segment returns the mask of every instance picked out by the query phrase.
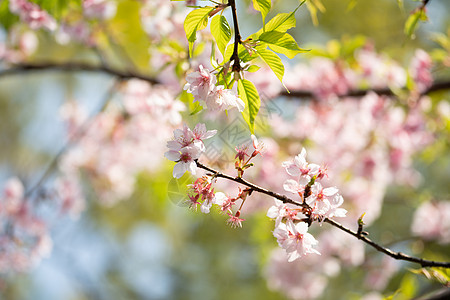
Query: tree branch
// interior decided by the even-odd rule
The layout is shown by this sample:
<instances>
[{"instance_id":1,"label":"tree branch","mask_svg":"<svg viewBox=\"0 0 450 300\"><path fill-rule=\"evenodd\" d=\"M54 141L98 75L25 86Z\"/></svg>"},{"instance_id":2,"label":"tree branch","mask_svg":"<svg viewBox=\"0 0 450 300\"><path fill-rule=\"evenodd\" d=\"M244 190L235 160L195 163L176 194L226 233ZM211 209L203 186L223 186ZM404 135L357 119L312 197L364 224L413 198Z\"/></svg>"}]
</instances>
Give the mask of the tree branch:
<instances>
[{"instance_id":1,"label":"tree branch","mask_svg":"<svg viewBox=\"0 0 450 300\"><path fill-rule=\"evenodd\" d=\"M161 82L153 77L136 72L124 71L112 68L107 66L101 65L97 65L82 63L66 63L44 62L39 63L26 63L13 65L13 68L5 69L0 71L0 78L12 75L16 75L28 72L45 71L52 70L72 72L81 72L104 73L117 77L120 79L126 80L135 78L136 79L140 79L148 82L152 84L157 84Z\"/></svg>"},{"instance_id":2,"label":"tree branch","mask_svg":"<svg viewBox=\"0 0 450 300\"><path fill-rule=\"evenodd\" d=\"M378 244L367 237L361 232L356 232L331 219L325 218L323 221L355 237L381 252L397 260L402 260L419 264L423 267L437 267L450 268L450 262L440 262L413 257L400 252L396 252L389 249ZM197 167L205 170L211 173L215 177L227 179L246 186L250 188L254 191L262 193L270 196L282 201L283 202L306 208L311 208L306 204L297 202L287 197L287 196L276 193L258 186L239 177L235 177L222 173L204 165L196 160Z\"/></svg>"},{"instance_id":3,"label":"tree branch","mask_svg":"<svg viewBox=\"0 0 450 300\"><path fill-rule=\"evenodd\" d=\"M58 71L73 72L105 73L125 80L132 79L138 79L149 82L151 84L159 84L161 83L157 78L137 72L125 71L102 65L96 65L85 63L71 63L42 62L38 63L27 63L15 64L12 68L0 70L0 79L12 75L17 75L29 72L48 71L54 70ZM377 89L367 89L353 90L346 93L338 95L339 98L352 97L361 97L370 92L373 92L379 95L392 96L396 95L388 88L381 88ZM431 93L441 91L450 90L450 79L445 80L438 80L432 84L429 88L422 92L420 96L431 94ZM291 90L290 93L284 91L280 93L280 96L295 98L309 98L314 99L315 97L311 91L305 90Z\"/></svg>"},{"instance_id":4,"label":"tree branch","mask_svg":"<svg viewBox=\"0 0 450 300\"><path fill-rule=\"evenodd\" d=\"M239 43L241 43L241 37L238 24L235 0L229 0L229 6L231 6L234 29L235 34L234 47L233 53L230 59L230 60L234 61L232 69L235 72L240 72L241 70L240 61L239 57L238 50Z\"/></svg>"},{"instance_id":5,"label":"tree branch","mask_svg":"<svg viewBox=\"0 0 450 300\"><path fill-rule=\"evenodd\" d=\"M337 97L341 98L350 97L362 97L369 93L369 92L373 92L379 95L390 96L395 96L394 92L390 88L386 87L386 88L371 89L367 89L351 90L346 93L342 94L338 94ZM450 79L448 80L442 80L434 82L431 86L419 94L419 96L422 96L430 94L434 92L446 90L450 90ZM287 91L280 92L280 95L285 97L300 98L310 98L314 99L315 97L314 93L308 90L291 90L289 94Z\"/></svg>"}]
</instances>

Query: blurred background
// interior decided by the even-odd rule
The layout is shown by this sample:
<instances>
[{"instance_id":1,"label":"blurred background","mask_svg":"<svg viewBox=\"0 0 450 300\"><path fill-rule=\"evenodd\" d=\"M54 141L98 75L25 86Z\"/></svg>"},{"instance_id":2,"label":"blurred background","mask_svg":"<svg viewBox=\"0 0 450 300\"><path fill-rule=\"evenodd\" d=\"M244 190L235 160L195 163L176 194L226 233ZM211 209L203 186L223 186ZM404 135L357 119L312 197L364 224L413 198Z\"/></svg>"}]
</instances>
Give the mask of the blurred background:
<instances>
[{"instance_id":1,"label":"blurred background","mask_svg":"<svg viewBox=\"0 0 450 300\"><path fill-rule=\"evenodd\" d=\"M4 183L14 175L21 179L26 190L37 185L41 178L46 178L33 193L33 202L40 204L36 214L45 221L49 229L53 247L51 254L26 272L5 273L0 282L1 299L285 299L289 296L267 283L268 261L277 244L272 235L273 222L265 216L267 210L255 210L246 216L243 228L235 229L227 226L224 216L216 212L204 214L190 210L179 203L185 190L183 184L193 179L186 174L179 183L172 178L173 163L164 159L165 142L177 124L166 125L168 132L160 137L158 151L146 144L155 162L142 169L134 168L133 191L122 199L110 203L98 194L98 186L89 173L82 175L86 208L75 218L60 212L52 202L53 184L58 177L57 165L70 149L88 150L76 147L77 141L68 139L67 117L60 111L63 105L75 101L90 117L105 111L105 103L117 107L132 89L109 74L90 72L65 72L58 70L6 72L20 63L62 63L71 62L97 65L106 64L117 69L145 74L181 91L183 74L189 69L181 52L173 51L177 46L185 49L184 32L174 38L177 45L169 49L156 34L171 25L165 21L183 22L185 2L118 0L114 14L102 21L83 17L80 1L60 1L56 4L34 1L74 28L78 20L85 20L92 31L90 37L78 40L60 30L56 35L44 30L32 30L20 23L17 16L8 12L8 0L0 2L1 21L0 40L5 45L11 42L12 34L32 33L36 44L32 51L16 61L3 60L0 72L0 182ZM391 1L322 0L323 12L319 1L309 1L313 9L317 4L317 21L304 4L296 13L297 27L289 31L303 49L323 49L331 40L344 41L360 36L378 52L388 56L403 66L407 66L418 47L438 57L440 45L433 38L433 33L447 34L450 29L450 1L431 1L427 6L428 21L420 25L413 40L405 35L404 28L408 16L420 3L413 1ZM381 214L367 229L373 239L383 244L414 255L440 260L449 260L449 241L424 241L411 235L411 225L416 208L426 200L450 201L450 190L448 184L450 178L449 127L447 119L447 127L435 128L436 140L413 156L413 165L423 180L416 186L390 185L385 193ZM379 291L362 282L369 266L361 265L341 269L336 276L327 276L327 284L318 299L378 299L391 296L395 299L409 299L421 296L441 288L443 284L410 271L417 266L402 264ZM250 1L239 1L238 13L240 17L242 36L246 37L260 28L262 18L253 11ZM299 105L290 99L281 97L273 100L282 117L292 117L292 108ZM299 4L296 0L272 1L273 10L268 18L279 12L289 12ZM206 120L209 129L227 128L227 120L195 115L191 120ZM433 68L433 78L450 79L448 67ZM177 14L156 14L156 7L165 5L176 7ZM165 69L161 68L158 53L163 53L176 63ZM365 248L366 256L379 262L381 258L373 249ZM272 128L259 128L258 136L272 136ZM449 99L449 92L434 93L432 99ZM121 159L130 159L138 153L129 148ZM193 103L185 102L188 109L181 114L188 119ZM300 54L294 62L307 61L311 56ZM288 148L288 141L281 139L280 145ZM95 151L103 153L101 144Z\"/></svg>"}]
</instances>

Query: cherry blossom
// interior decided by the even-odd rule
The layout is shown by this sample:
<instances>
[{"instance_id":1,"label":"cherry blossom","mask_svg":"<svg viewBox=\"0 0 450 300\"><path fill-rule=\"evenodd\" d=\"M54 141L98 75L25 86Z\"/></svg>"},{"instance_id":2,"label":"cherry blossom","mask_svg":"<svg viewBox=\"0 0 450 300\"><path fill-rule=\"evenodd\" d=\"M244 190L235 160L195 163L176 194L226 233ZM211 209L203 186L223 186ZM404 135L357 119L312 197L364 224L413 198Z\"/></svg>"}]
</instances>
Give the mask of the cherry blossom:
<instances>
[{"instance_id":1,"label":"cherry blossom","mask_svg":"<svg viewBox=\"0 0 450 300\"><path fill-rule=\"evenodd\" d=\"M413 234L417 235L426 240L436 240L442 244L446 244L450 243L450 201L430 201L422 203L414 214L411 230Z\"/></svg>"},{"instance_id":2,"label":"cherry blossom","mask_svg":"<svg viewBox=\"0 0 450 300\"><path fill-rule=\"evenodd\" d=\"M203 65L198 65L198 71L193 72L187 75L186 78L187 83L185 84L184 88L187 92L192 93L196 101L202 102L206 101L210 93L212 93L214 90L216 82L216 77L212 74L211 74L209 70L203 67Z\"/></svg>"},{"instance_id":3,"label":"cherry blossom","mask_svg":"<svg viewBox=\"0 0 450 300\"><path fill-rule=\"evenodd\" d=\"M84 14L87 18L94 19L99 19L103 20L112 18L116 14L117 6L117 2L109 0L83 0L83 10Z\"/></svg>"},{"instance_id":4,"label":"cherry blossom","mask_svg":"<svg viewBox=\"0 0 450 300\"><path fill-rule=\"evenodd\" d=\"M312 248L318 244L317 240L313 236L307 232L308 226L306 223L302 222L295 224L289 220L285 223L280 223L275 229L273 233L277 240L277 241L281 248L285 249L288 255L288 261L291 262L306 255L311 253L320 254L318 251Z\"/></svg>"},{"instance_id":5,"label":"cherry blossom","mask_svg":"<svg viewBox=\"0 0 450 300\"><path fill-rule=\"evenodd\" d=\"M304 148L303 147L301 153L296 156L292 162L288 161L287 161L282 164L288 174L292 176L302 176L308 179L308 182L311 178L311 177L318 173L319 169L319 165L313 164L308 164L306 160L306 149Z\"/></svg>"},{"instance_id":6,"label":"cherry blossom","mask_svg":"<svg viewBox=\"0 0 450 300\"><path fill-rule=\"evenodd\" d=\"M196 174L196 164L194 160L198 159L201 153L201 150L194 146L186 146L177 151L171 150L165 153L165 157L170 160L177 162L178 163L174 166L173 173L173 177L179 178L187 171L194 175Z\"/></svg>"},{"instance_id":7,"label":"cherry blossom","mask_svg":"<svg viewBox=\"0 0 450 300\"><path fill-rule=\"evenodd\" d=\"M237 108L240 113L244 110L245 106L244 102L241 100L235 91L227 89L223 86L215 86L213 90L209 93L206 99L206 104L208 108L214 111L218 110L223 111L233 108Z\"/></svg>"},{"instance_id":8,"label":"cherry blossom","mask_svg":"<svg viewBox=\"0 0 450 300\"><path fill-rule=\"evenodd\" d=\"M312 207L315 213L322 215L327 213L331 209L331 205L328 197L335 195L339 190L335 187L323 188L319 182L315 182L311 189L311 195L306 198L306 203ZM336 205L340 203L341 198L338 198L336 204Z\"/></svg>"},{"instance_id":9,"label":"cherry blossom","mask_svg":"<svg viewBox=\"0 0 450 300\"><path fill-rule=\"evenodd\" d=\"M26 0L10 0L9 5L10 11L20 16L21 20L29 25L31 29L36 30L42 28L52 31L57 28L57 24L55 20L45 11L41 9L38 5L33 3Z\"/></svg>"},{"instance_id":10,"label":"cherry blossom","mask_svg":"<svg viewBox=\"0 0 450 300\"><path fill-rule=\"evenodd\" d=\"M420 92L424 92L432 84L433 78L431 72L432 62L431 58L428 53L420 49L417 49L410 65L410 73L413 79L416 84L417 90Z\"/></svg>"},{"instance_id":11,"label":"cherry blossom","mask_svg":"<svg viewBox=\"0 0 450 300\"><path fill-rule=\"evenodd\" d=\"M244 219L239 218L240 214L240 211L237 211L235 215L233 215L229 213L228 214L230 218L227 221L227 222L230 226L234 228L241 227L242 227L242 222L246 220Z\"/></svg>"}]
</instances>

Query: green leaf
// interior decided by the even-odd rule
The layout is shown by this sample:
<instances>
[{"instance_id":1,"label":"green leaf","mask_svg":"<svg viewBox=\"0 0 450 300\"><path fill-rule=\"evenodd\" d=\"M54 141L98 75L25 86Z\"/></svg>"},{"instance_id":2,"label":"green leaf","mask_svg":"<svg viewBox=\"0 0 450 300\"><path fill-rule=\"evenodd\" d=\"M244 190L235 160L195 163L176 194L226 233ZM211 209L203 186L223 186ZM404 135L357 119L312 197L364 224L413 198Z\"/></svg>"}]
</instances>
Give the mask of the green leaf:
<instances>
[{"instance_id":1,"label":"green leaf","mask_svg":"<svg viewBox=\"0 0 450 300\"><path fill-rule=\"evenodd\" d=\"M238 93L239 95L246 105L244 112L242 112L244 118L247 123L252 134L254 133L254 127L255 119L258 113L261 103L259 95L253 83L246 79L242 79L238 81Z\"/></svg>"},{"instance_id":2,"label":"green leaf","mask_svg":"<svg viewBox=\"0 0 450 300\"><path fill-rule=\"evenodd\" d=\"M196 32L205 28L208 24L208 19L209 13L215 8L207 6L208 7L203 7L192 11L188 14L184 22L184 28L186 35L186 37L189 42L189 53L192 58L192 46L196 39Z\"/></svg>"},{"instance_id":3,"label":"green leaf","mask_svg":"<svg viewBox=\"0 0 450 300\"><path fill-rule=\"evenodd\" d=\"M298 45L294 39L290 34L276 31L269 31L262 34L259 38L259 40L268 44L270 48L274 51L285 55L291 59L297 55L298 53L307 52L308 50L301 49Z\"/></svg>"},{"instance_id":4,"label":"green leaf","mask_svg":"<svg viewBox=\"0 0 450 300\"><path fill-rule=\"evenodd\" d=\"M317 26L318 24L318 20L317 15L318 11L323 12L321 13L325 12L325 8L322 3L321 0L307 0L307 7L310 13L314 26Z\"/></svg>"},{"instance_id":5,"label":"green leaf","mask_svg":"<svg viewBox=\"0 0 450 300\"><path fill-rule=\"evenodd\" d=\"M271 8L271 0L253 0L253 3L254 9L261 12L263 21L263 25L265 22L265 18L270 10Z\"/></svg>"},{"instance_id":6,"label":"green leaf","mask_svg":"<svg viewBox=\"0 0 450 300\"><path fill-rule=\"evenodd\" d=\"M295 11L294 12L288 13L282 13L278 14L269 21L266 25L266 31L273 31L286 32L287 30L296 26Z\"/></svg>"},{"instance_id":7,"label":"green leaf","mask_svg":"<svg viewBox=\"0 0 450 300\"><path fill-rule=\"evenodd\" d=\"M246 71L249 72L253 73L254 72L258 71L260 68L259 66L255 65L251 65L251 67L250 65Z\"/></svg>"},{"instance_id":8,"label":"green leaf","mask_svg":"<svg viewBox=\"0 0 450 300\"><path fill-rule=\"evenodd\" d=\"M283 64L281 60L276 54L269 50L265 49L262 49L257 51L257 53L262 60L267 64L277 77L280 81L282 83L283 78L285 69Z\"/></svg>"},{"instance_id":9,"label":"green leaf","mask_svg":"<svg viewBox=\"0 0 450 300\"><path fill-rule=\"evenodd\" d=\"M414 36L414 33L418 27L419 21L423 21L427 20L427 17L425 12L423 9L419 9L409 16L405 23L404 31L407 36L411 38L415 37Z\"/></svg>"},{"instance_id":10,"label":"green leaf","mask_svg":"<svg viewBox=\"0 0 450 300\"><path fill-rule=\"evenodd\" d=\"M216 42L220 52L221 52L223 56L225 53L225 49L231 38L231 30L229 25L225 17L221 15L216 15L211 21L211 26L210 24L211 32Z\"/></svg>"}]
</instances>

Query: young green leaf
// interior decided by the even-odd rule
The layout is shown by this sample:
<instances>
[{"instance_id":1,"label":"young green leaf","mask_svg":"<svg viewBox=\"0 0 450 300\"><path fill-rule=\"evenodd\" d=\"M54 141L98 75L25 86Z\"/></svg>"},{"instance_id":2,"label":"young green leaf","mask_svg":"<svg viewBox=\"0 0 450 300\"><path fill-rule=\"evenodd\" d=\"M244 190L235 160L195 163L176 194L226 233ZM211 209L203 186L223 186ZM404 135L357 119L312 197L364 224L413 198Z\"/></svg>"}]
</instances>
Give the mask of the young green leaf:
<instances>
[{"instance_id":1,"label":"young green leaf","mask_svg":"<svg viewBox=\"0 0 450 300\"><path fill-rule=\"evenodd\" d=\"M254 72L258 71L260 68L259 66L255 65L251 65L251 67L250 65L246 71L249 72L253 73Z\"/></svg>"},{"instance_id":2,"label":"young green leaf","mask_svg":"<svg viewBox=\"0 0 450 300\"><path fill-rule=\"evenodd\" d=\"M205 28L208 24L208 14L215 8L207 6L208 7L203 7L192 11L188 14L184 22L184 28L186 35L186 37L189 42L189 53L192 57L192 48L193 44L196 39L196 32Z\"/></svg>"},{"instance_id":3,"label":"young green leaf","mask_svg":"<svg viewBox=\"0 0 450 300\"><path fill-rule=\"evenodd\" d=\"M225 49L231 38L231 30L229 25L225 17L221 15L216 15L211 21L211 26L210 24L211 32L216 42L220 52L221 52L223 56L225 53Z\"/></svg>"},{"instance_id":4,"label":"young green leaf","mask_svg":"<svg viewBox=\"0 0 450 300\"><path fill-rule=\"evenodd\" d=\"M257 51L258 56L267 64L281 82L282 82L284 74L285 69L283 64L281 60L276 54L269 50L265 49L261 49Z\"/></svg>"},{"instance_id":5,"label":"young green leaf","mask_svg":"<svg viewBox=\"0 0 450 300\"><path fill-rule=\"evenodd\" d=\"M419 9L409 16L405 24L404 31L406 35L410 38L414 36L414 33L418 26L419 21L423 21L427 19L426 14L423 9Z\"/></svg>"},{"instance_id":6,"label":"young green leaf","mask_svg":"<svg viewBox=\"0 0 450 300\"><path fill-rule=\"evenodd\" d=\"M271 0L253 0L253 3L254 9L261 12L263 21L263 25L265 22L265 18L270 10L271 8Z\"/></svg>"},{"instance_id":7,"label":"young green leaf","mask_svg":"<svg viewBox=\"0 0 450 300\"><path fill-rule=\"evenodd\" d=\"M261 103L259 95L253 83L246 79L242 79L238 81L238 93L239 95L246 105L244 112L242 114L247 123L252 134L254 133L255 118L258 113Z\"/></svg>"},{"instance_id":8,"label":"young green leaf","mask_svg":"<svg viewBox=\"0 0 450 300\"><path fill-rule=\"evenodd\" d=\"M285 55L291 59L299 53L309 51L300 48L294 39L290 34L276 31L269 31L262 34L259 38L259 40L268 44L270 48L274 51Z\"/></svg>"}]
</instances>

